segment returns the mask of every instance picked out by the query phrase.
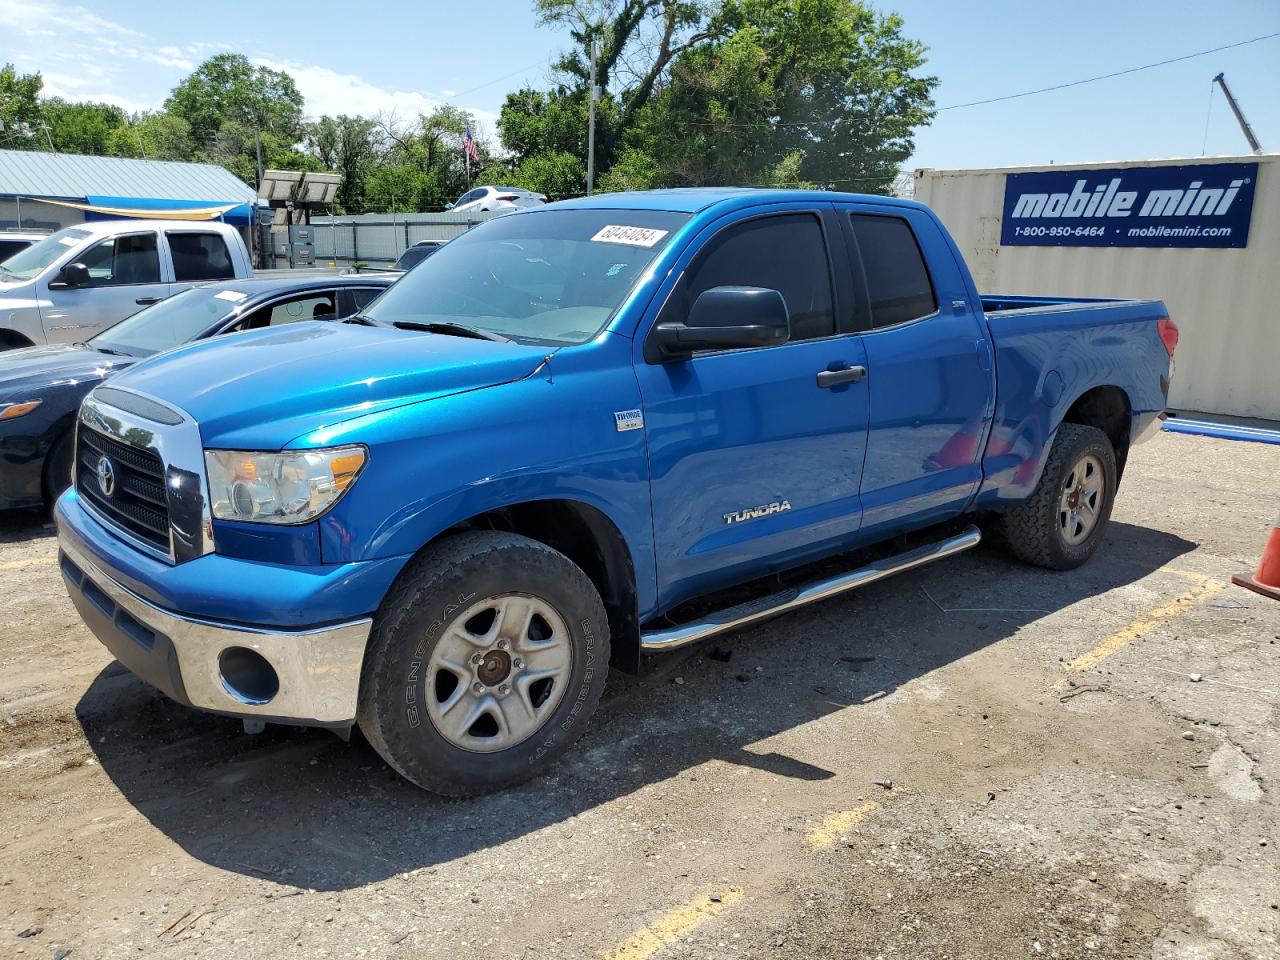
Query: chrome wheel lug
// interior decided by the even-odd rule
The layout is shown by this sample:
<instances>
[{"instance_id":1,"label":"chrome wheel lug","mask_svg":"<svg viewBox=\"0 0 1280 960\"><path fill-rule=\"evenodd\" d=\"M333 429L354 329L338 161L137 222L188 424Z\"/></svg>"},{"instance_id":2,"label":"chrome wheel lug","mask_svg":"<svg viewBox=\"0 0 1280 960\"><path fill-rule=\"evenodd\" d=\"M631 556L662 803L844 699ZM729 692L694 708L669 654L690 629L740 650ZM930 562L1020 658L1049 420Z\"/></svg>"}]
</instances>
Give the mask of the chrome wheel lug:
<instances>
[{"instance_id":1,"label":"chrome wheel lug","mask_svg":"<svg viewBox=\"0 0 1280 960\"><path fill-rule=\"evenodd\" d=\"M509 645L508 641L505 639L499 639L496 644L497 648L501 650L506 650Z\"/></svg>"},{"instance_id":2,"label":"chrome wheel lug","mask_svg":"<svg viewBox=\"0 0 1280 960\"><path fill-rule=\"evenodd\" d=\"M524 669L524 661L520 658L513 658L512 664L513 668L518 669Z\"/></svg>"},{"instance_id":3,"label":"chrome wheel lug","mask_svg":"<svg viewBox=\"0 0 1280 960\"><path fill-rule=\"evenodd\" d=\"M506 696L510 691L510 686L505 683L499 686L498 689L499 694Z\"/></svg>"},{"instance_id":4,"label":"chrome wheel lug","mask_svg":"<svg viewBox=\"0 0 1280 960\"><path fill-rule=\"evenodd\" d=\"M476 653L471 657L471 661L472 665L479 666L483 661L483 657L480 653Z\"/></svg>"},{"instance_id":5,"label":"chrome wheel lug","mask_svg":"<svg viewBox=\"0 0 1280 960\"><path fill-rule=\"evenodd\" d=\"M480 694L484 692L485 686L482 682L476 681L472 686L473 692Z\"/></svg>"}]
</instances>

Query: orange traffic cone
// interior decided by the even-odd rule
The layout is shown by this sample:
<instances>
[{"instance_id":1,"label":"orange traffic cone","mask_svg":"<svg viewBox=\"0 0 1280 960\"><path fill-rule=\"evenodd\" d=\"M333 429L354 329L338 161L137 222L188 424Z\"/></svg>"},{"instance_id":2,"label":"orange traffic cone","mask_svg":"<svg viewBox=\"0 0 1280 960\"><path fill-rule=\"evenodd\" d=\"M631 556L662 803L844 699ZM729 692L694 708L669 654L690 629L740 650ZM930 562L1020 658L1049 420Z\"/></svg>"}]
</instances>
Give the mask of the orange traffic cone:
<instances>
[{"instance_id":1,"label":"orange traffic cone","mask_svg":"<svg viewBox=\"0 0 1280 960\"><path fill-rule=\"evenodd\" d=\"M1280 600L1280 517L1277 517L1269 536L1256 572L1252 575L1245 573L1232 575L1232 582L1270 598Z\"/></svg>"}]
</instances>

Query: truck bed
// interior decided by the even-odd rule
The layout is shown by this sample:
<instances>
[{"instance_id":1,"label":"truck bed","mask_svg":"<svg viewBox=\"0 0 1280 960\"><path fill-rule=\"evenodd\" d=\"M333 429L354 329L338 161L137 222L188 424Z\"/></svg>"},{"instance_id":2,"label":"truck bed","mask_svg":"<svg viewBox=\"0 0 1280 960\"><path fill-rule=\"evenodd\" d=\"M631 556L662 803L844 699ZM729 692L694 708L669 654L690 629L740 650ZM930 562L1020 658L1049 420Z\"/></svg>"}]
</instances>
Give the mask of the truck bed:
<instances>
[{"instance_id":1,"label":"truck bed","mask_svg":"<svg viewBox=\"0 0 1280 960\"><path fill-rule=\"evenodd\" d=\"M989 315L993 313L1005 313L1046 308L1058 308L1078 306L1095 306L1107 304L1133 304L1147 302L1135 300L1106 298L1077 298L987 294L981 294L980 300L983 311Z\"/></svg>"}]
</instances>

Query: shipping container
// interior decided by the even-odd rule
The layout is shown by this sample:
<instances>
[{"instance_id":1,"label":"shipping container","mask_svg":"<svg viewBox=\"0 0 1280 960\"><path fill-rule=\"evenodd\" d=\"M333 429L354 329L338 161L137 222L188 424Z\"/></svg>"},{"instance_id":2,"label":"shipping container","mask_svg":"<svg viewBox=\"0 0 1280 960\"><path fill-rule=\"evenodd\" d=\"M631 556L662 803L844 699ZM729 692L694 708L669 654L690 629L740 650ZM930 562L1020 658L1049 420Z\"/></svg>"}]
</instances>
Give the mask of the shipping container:
<instances>
[{"instance_id":1,"label":"shipping container","mask_svg":"<svg viewBox=\"0 0 1280 960\"><path fill-rule=\"evenodd\" d=\"M1181 332L1169 405L1171 409L1280 420L1280 177L1279 154L961 170L916 170L914 197L934 209L956 239L982 293L1164 299Z\"/></svg>"}]
</instances>

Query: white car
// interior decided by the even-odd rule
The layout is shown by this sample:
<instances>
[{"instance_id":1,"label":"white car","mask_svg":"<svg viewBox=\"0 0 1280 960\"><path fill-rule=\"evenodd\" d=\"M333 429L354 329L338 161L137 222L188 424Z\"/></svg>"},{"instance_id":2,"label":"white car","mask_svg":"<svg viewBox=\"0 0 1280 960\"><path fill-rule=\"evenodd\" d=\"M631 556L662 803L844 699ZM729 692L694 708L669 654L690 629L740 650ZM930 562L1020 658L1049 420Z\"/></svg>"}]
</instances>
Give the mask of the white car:
<instances>
[{"instance_id":1,"label":"white car","mask_svg":"<svg viewBox=\"0 0 1280 960\"><path fill-rule=\"evenodd\" d=\"M547 204L547 197L542 194L514 187L502 186L479 186L464 194L454 203L446 205L445 209L454 212L506 212Z\"/></svg>"}]
</instances>

